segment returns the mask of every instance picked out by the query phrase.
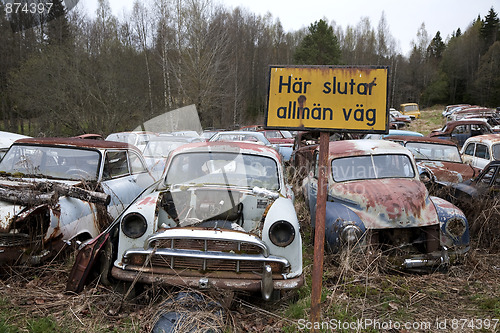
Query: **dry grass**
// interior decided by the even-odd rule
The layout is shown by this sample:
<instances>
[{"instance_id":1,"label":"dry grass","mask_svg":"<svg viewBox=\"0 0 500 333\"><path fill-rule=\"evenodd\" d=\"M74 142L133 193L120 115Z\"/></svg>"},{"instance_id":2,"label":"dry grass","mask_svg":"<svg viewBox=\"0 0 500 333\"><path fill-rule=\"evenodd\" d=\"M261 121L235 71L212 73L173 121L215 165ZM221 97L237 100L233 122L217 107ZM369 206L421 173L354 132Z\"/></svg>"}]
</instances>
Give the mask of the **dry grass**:
<instances>
[{"instance_id":1,"label":"dry grass","mask_svg":"<svg viewBox=\"0 0 500 333\"><path fill-rule=\"evenodd\" d=\"M124 298L129 286L105 287L97 283L92 283L80 294L65 294L66 280L74 258L64 258L42 267L14 267L4 270L0 284L0 332L44 332L48 331L69 332L81 331L92 332L150 332L159 314L174 310L187 316L179 325L190 324L195 333L211 328L216 332L295 332L300 328L299 320L309 320L312 263L313 255L312 237L308 210L300 194L297 190L296 210L302 225L305 285L297 291L283 294L279 301L265 303L256 295L234 295L230 293L211 293L202 300L196 299L185 302L174 301L180 289L148 286L136 295ZM500 318L500 297L499 214L497 204L482 210L474 209L475 215L471 221L472 247L461 265L452 266L446 273L418 274L408 274L388 271L384 257L375 252L369 255L357 252L346 252L341 255L325 255L321 311L323 321L351 322L369 320L381 323L396 322L422 322L434 324L448 319L448 327L438 332L472 332L470 327L451 328L451 319L475 319L479 320ZM367 326L363 328L343 331L376 332L434 332L438 329L385 330ZM427 122L420 119L415 125L421 123L430 128L436 125L431 121ZM474 332L493 332L493 328ZM188 328L179 326L179 332L184 332ZM296 181L294 190L300 189ZM495 330L500 331L500 323Z\"/></svg>"}]
</instances>

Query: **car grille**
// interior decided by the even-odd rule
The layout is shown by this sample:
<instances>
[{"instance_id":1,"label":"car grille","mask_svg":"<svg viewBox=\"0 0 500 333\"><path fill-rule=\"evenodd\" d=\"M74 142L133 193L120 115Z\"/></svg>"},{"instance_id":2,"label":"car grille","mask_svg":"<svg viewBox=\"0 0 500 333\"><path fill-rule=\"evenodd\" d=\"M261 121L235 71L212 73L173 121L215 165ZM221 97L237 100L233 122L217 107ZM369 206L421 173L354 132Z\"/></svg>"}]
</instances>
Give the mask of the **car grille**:
<instances>
[{"instance_id":1,"label":"car grille","mask_svg":"<svg viewBox=\"0 0 500 333\"><path fill-rule=\"evenodd\" d=\"M262 272L264 265L268 264L271 266L273 273L284 273L284 268L281 263L260 261L233 260L231 259L207 259L192 257L182 257L171 255L152 254L151 257L147 263L146 262L148 255L144 254L130 254L127 261L131 265L138 266L157 267L180 270L185 270L185 269L205 272L210 271L224 272L249 273L253 272L258 273Z\"/></svg>"},{"instance_id":2,"label":"car grille","mask_svg":"<svg viewBox=\"0 0 500 333\"><path fill-rule=\"evenodd\" d=\"M0 234L0 246L3 247L11 247L24 246L28 246L32 244L33 242L30 238L30 236L26 234L13 234L9 233L7 234Z\"/></svg>"},{"instance_id":3,"label":"car grille","mask_svg":"<svg viewBox=\"0 0 500 333\"><path fill-rule=\"evenodd\" d=\"M270 256L268 248L261 240L254 236L245 233L228 231L215 233L209 230L200 230L190 231L177 229L163 232L150 237L143 249L131 249L125 252L122 263L126 266L155 268L182 270L192 270L200 272L207 272L211 271L241 273L261 273L266 265L270 265L273 273L278 274L287 273L290 267L288 261L281 257Z\"/></svg>"},{"instance_id":4,"label":"car grille","mask_svg":"<svg viewBox=\"0 0 500 333\"><path fill-rule=\"evenodd\" d=\"M380 249L389 254L425 254L439 250L440 243L439 234L439 226L435 225L430 226L406 228L372 229L367 232L368 244Z\"/></svg>"},{"instance_id":5,"label":"car grille","mask_svg":"<svg viewBox=\"0 0 500 333\"><path fill-rule=\"evenodd\" d=\"M187 250L210 251L231 252L235 253L258 254L262 254L262 249L256 245L242 242L221 240L197 239L162 239L153 241L150 246L154 248L180 249Z\"/></svg>"}]
</instances>

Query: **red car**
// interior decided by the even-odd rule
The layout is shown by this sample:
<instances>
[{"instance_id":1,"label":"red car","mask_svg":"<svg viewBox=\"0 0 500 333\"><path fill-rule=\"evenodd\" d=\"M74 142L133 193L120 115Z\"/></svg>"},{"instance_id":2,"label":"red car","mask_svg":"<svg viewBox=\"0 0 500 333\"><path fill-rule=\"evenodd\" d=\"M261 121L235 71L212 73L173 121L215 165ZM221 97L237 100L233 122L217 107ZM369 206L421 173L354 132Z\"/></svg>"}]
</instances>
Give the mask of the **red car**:
<instances>
[{"instance_id":1,"label":"red car","mask_svg":"<svg viewBox=\"0 0 500 333\"><path fill-rule=\"evenodd\" d=\"M485 120L475 119L461 119L463 120L451 121L447 122L441 129L434 130L427 136L429 137L449 140L455 143L460 147L463 145L468 138L473 136L487 134L495 133L495 131Z\"/></svg>"},{"instance_id":2,"label":"red car","mask_svg":"<svg viewBox=\"0 0 500 333\"><path fill-rule=\"evenodd\" d=\"M421 180L428 185L437 182L444 182L459 183L470 179L479 174L479 169L473 167L463 162L458 148L456 144L447 140L422 137L396 136L390 136L383 139L400 143L411 151L415 158Z\"/></svg>"}]
</instances>

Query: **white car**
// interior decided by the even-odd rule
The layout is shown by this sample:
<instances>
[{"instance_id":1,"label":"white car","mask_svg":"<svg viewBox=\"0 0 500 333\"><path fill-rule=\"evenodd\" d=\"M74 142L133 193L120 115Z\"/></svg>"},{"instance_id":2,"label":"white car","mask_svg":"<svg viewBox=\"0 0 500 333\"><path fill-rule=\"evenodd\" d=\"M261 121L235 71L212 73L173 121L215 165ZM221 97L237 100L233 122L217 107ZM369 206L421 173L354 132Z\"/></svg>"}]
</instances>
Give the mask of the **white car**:
<instances>
[{"instance_id":1,"label":"white car","mask_svg":"<svg viewBox=\"0 0 500 333\"><path fill-rule=\"evenodd\" d=\"M0 159L4 156L6 152L12 144L14 142L19 139L25 138L29 138L29 136L27 136L15 133L0 131Z\"/></svg>"},{"instance_id":2,"label":"white car","mask_svg":"<svg viewBox=\"0 0 500 333\"><path fill-rule=\"evenodd\" d=\"M161 136L151 138L146 145L143 151L143 154L148 168L152 174L156 179L160 179L164 171L168 155L173 150L183 145L194 142L200 142L203 140L199 137L191 137L167 135L159 135Z\"/></svg>"},{"instance_id":3,"label":"white car","mask_svg":"<svg viewBox=\"0 0 500 333\"><path fill-rule=\"evenodd\" d=\"M141 197L120 216L107 231L81 249L69 278L67 289L79 292L85 283L85 273L90 271L92 262L98 261L99 249L106 248L107 253L100 258L112 258L101 267L111 267L110 274L116 280L181 286L204 289L219 288L237 291L261 292L264 299L269 299L274 290L299 288L303 283L302 258L302 241L291 189L285 182L284 171L277 152L266 146L247 143L205 142L185 145L173 151L167 164L165 179ZM109 275L101 272L100 276L105 278Z\"/></svg>"},{"instance_id":4,"label":"white car","mask_svg":"<svg viewBox=\"0 0 500 333\"><path fill-rule=\"evenodd\" d=\"M393 108L390 108L390 114L395 118L404 119L406 121L411 122L412 118L410 116L406 115L404 115L399 111Z\"/></svg>"},{"instance_id":5,"label":"white car","mask_svg":"<svg viewBox=\"0 0 500 333\"><path fill-rule=\"evenodd\" d=\"M30 138L18 140L11 146L0 163L0 264L18 263L37 264L53 257L71 241L81 241L95 237L130 203L146 188L155 181L146 168L143 157L137 148L123 143L100 140L56 138Z\"/></svg>"},{"instance_id":6,"label":"white car","mask_svg":"<svg viewBox=\"0 0 500 333\"><path fill-rule=\"evenodd\" d=\"M462 148L461 152L464 162L469 164L472 166L482 170L490 161L500 161L500 134L486 134L471 137L466 140Z\"/></svg>"},{"instance_id":7,"label":"white car","mask_svg":"<svg viewBox=\"0 0 500 333\"><path fill-rule=\"evenodd\" d=\"M143 151L148 141L153 137L159 136L155 132L139 131L132 131L130 132L120 132L112 133L107 136L105 140L110 141L114 141L127 143L136 146L139 150Z\"/></svg>"}]
</instances>

